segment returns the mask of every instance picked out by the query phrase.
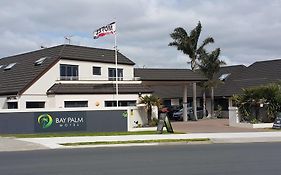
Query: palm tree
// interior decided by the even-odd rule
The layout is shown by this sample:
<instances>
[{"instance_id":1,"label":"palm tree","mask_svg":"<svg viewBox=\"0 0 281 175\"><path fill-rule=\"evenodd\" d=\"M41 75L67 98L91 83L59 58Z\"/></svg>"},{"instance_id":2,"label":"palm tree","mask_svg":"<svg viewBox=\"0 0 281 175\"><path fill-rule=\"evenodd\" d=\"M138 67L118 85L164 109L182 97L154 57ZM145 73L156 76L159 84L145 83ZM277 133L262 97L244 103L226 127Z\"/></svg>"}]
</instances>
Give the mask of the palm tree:
<instances>
[{"instance_id":1,"label":"palm tree","mask_svg":"<svg viewBox=\"0 0 281 175\"><path fill-rule=\"evenodd\" d=\"M220 60L219 59L220 52L220 48L218 48L216 49L210 53L207 53L205 49L202 50L200 54L199 59L200 63L198 65L200 70L208 79L208 81L203 84L203 87L205 87L205 89L210 88L211 90L211 116L214 116L214 87L216 87L221 81L215 78L215 74L219 72L221 66L226 64L224 61ZM203 103L205 103L205 100L203 99ZM205 95L203 95L203 98L204 98Z\"/></svg>"},{"instance_id":2,"label":"palm tree","mask_svg":"<svg viewBox=\"0 0 281 175\"><path fill-rule=\"evenodd\" d=\"M209 44L214 42L214 39L211 37L207 37L199 47L198 43L202 28L200 21L199 21L196 27L192 30L191 30L189 34L186 31L186 30L181 27L175 28L173 33L170 34L171 38L175 41L169 43L169 46L173 46L177 47L177 50L181 50L184 54L188 55L190 60L191 60L191 70L194 72L198 65L198 61L200 53L203 51L205 46ZM196 121L197 119L196 106L196 83L193 83L193 108L195 119Z\"/></svg>"},{"instance_id":3,"label":"palm tree","mask_svg":"<svg viewBox=\"0 0 281 175\"><path fill-rule=\"evenodd\" d=\"M197 62L200 54L206 45L207 45L214 42L214 39L211 37L206 38L200 46L198 48L198 43L202 28L200 21L199 21L197 26L192 30L191 30L189 34L186 31L186 30L181 27L176 28L173 33L170 34L171 38L175 41L169 43L169 46L173 46L177 47L177 50L179 50L183 52L184 54L188 55L191 61L191 69L194 71L197 66Z\"/></svg>"},{"instance_id":4,"label":"palm tree","mask_svg":"<svg viewBox=\"0 0 281 175\"><path fill-rule=\"evenodd\" d=\"M150 125L152 120L151 121L152 117L152 106L155 106L160 107L161 102L159 98L153 95L146 95L141 97L140 98L140 103L142 103L146 105L147 113L148 125Z\"/></svg>"}]
</instances>

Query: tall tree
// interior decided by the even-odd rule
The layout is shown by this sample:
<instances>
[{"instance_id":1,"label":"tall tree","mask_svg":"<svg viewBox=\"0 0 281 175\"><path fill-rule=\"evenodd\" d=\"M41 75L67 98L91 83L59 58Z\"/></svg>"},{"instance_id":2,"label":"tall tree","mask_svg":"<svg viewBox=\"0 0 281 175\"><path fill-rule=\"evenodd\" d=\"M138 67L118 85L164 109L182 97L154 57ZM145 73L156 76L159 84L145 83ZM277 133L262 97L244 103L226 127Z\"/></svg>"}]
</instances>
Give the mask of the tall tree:
<instances>
[{"instance_id":1,"label":"tall tree","mask_svg":"<svg viewBox=\"0 0 281 175\"><path fill-rule=\"evenodd\" d=\"M196 68L198 63L197 62L200 54L204 49L205 46L209 44L214 42L214 39L211 37L206 38L200 46L198 46L199 39L202 29L202 27L200 21L199 21L197 25L194 29L191 30L189 34L186 31L186 30L181 27L175 28L173 33L170 34L171 38L175 41L169 43L169 46L173 46L177 47L177 50L179 50L183 52L184 54L188 55L190 60L191 60L191 69L194 71Z\"/></svg>"},{"instance_id":2,"label":"tall tree","mask_svg":"<svg viewBox=\"0 0 281 175\"><path fill-rule=\"evenodd\" d=\"M225 65L225 62L221 60L219 60L220 50L220 48L218 48L216 49L210 53L207 53L205 49L202 50L199 57L199 63L198 65L200 70L208 79L208 81L203 84L203 87L211 89L211 116L214 116L214 87L216 87L221 81L216 78L215 77L216 73L218 73L222 65Z\"/></svg>"},{"instance_id":3,"label":"tall tree","mask_svg":"<svg viewBox=\"0 0 281 175\"><path fill-rule=\"evenodd\" d=\"M174 41L169 43L169 46L174 46L185 54L188 55L191 62L191 68L194 72L198 65L198 61L200 53L204 51L204 47L209 44L214 42L214 39L211 37L207 37L199 47L198 45L199 39L202 29L202 27L200 21L199 21L197 25L194 29L192 29L188 35L187 31L181 27L175 28L173 32L170 35L173 40ZM197 121L196 104L196 83L193 83L193 109L195 118Z\"/></svg>"}]
</instances>

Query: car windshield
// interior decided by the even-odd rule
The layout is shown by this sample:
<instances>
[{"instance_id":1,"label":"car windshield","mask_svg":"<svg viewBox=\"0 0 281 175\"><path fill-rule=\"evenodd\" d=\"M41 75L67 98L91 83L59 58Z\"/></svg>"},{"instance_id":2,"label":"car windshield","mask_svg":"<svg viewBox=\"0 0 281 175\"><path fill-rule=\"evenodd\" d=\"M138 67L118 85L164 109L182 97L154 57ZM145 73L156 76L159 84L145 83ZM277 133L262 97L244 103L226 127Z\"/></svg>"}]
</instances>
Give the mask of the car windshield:
<instances>
[{"instance_id":1,"label":"car windshield","mask_svg":"<svg viewBox=\"0 0 281 175\"><path fill-rule=\"evenodd\" d=\"M192 107L188 107L187 110L188 111L192 110ZM182 108L177 112L183 112L183 108Z\"/></svg>"}]
</instances>

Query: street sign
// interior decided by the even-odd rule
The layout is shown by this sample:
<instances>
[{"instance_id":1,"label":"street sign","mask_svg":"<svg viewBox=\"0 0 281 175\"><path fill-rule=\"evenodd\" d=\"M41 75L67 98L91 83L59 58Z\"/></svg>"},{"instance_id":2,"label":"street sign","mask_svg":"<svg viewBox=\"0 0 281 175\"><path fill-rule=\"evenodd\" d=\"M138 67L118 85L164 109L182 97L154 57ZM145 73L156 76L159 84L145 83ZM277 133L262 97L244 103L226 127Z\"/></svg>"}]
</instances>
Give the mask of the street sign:
<instances>
[{"instance_id":1,"label":"street sign","mask_svg":"<svg viewBox=\"0 0 281 175\"><path fill-rule=\"evenodd\" d=\"M173 131L172 126L168 117L167 118L167 113L160 113L160 114L157 127L157 133L162 134L163 132L163 130L164 124L166 128L169 133L173 133Z\"/></svg>"}]
</instances>

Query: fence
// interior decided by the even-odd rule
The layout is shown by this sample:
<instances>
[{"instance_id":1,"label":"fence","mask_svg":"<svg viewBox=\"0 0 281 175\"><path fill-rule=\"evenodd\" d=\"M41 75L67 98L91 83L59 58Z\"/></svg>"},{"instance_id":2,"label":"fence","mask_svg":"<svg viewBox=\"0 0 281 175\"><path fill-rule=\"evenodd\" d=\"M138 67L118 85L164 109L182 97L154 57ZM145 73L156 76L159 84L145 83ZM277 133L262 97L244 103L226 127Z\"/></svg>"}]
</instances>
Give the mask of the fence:
<instances>
[{"instance_id":1,"label":"fence","mask_svg":"<svg viewBox=\"0 0 281 175\"><path fill-rule=\"evenodd\" d=\"M17 111L10 110L0 111L0 133L4 134L21 133L33 133L56 132L70 132L74 131L93 132L111 132L128 131L127 108L120 109L116 108L115 109L105 110L83 110L71 109L43 110L45 111L39 110Z\"/></svg>"}]
</instances>

